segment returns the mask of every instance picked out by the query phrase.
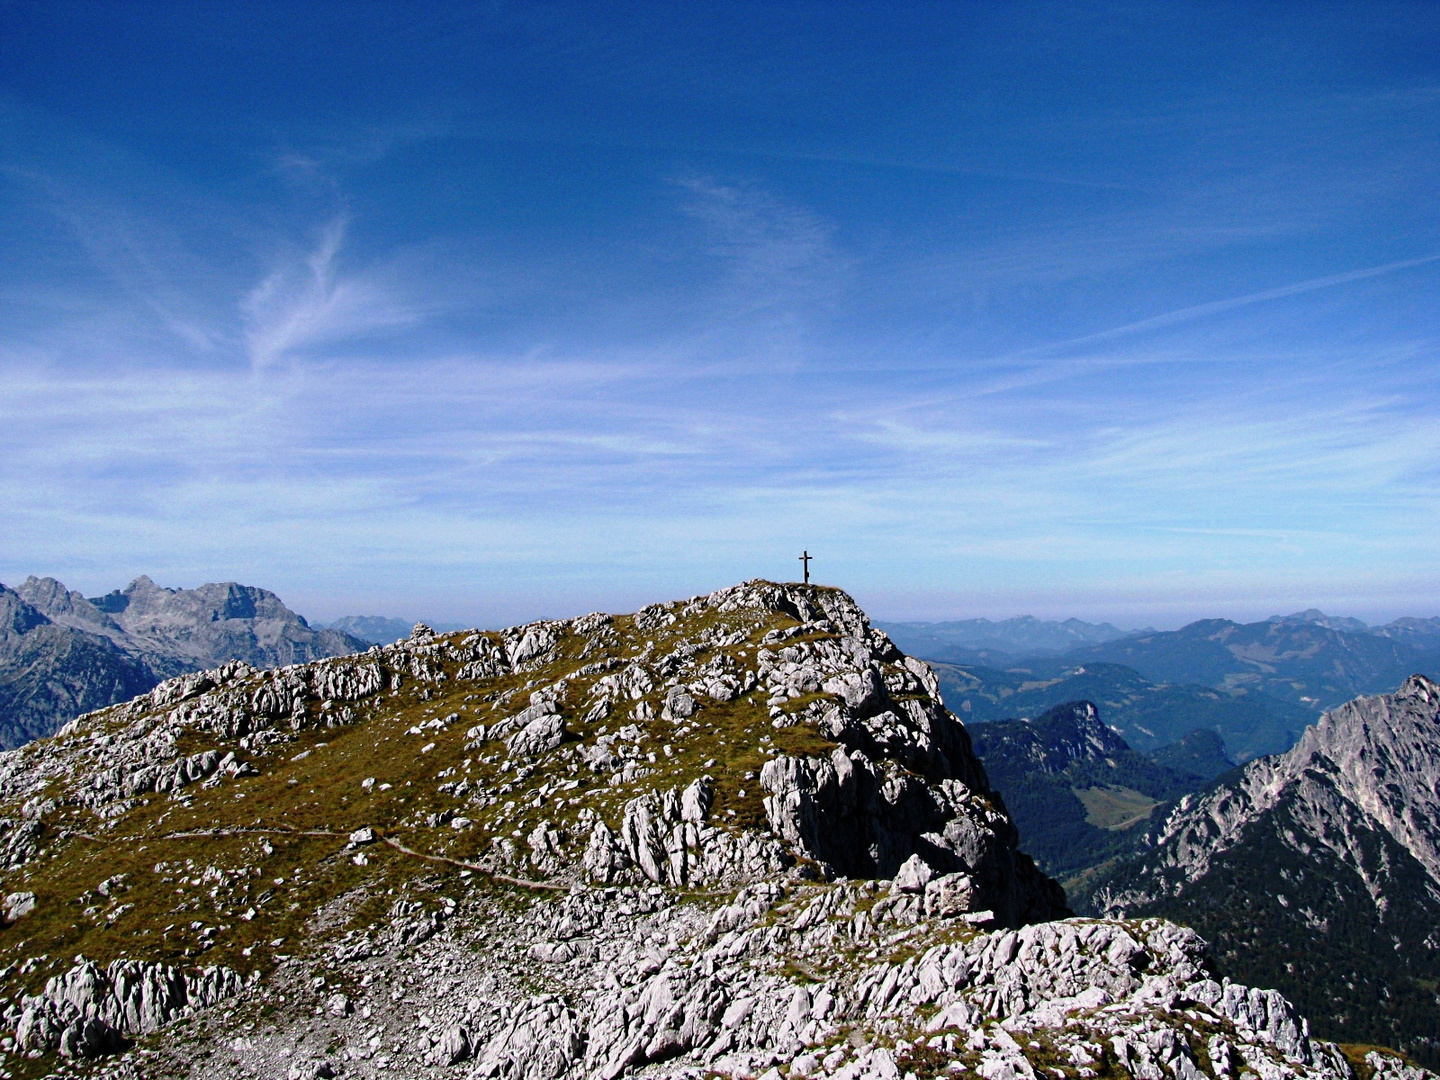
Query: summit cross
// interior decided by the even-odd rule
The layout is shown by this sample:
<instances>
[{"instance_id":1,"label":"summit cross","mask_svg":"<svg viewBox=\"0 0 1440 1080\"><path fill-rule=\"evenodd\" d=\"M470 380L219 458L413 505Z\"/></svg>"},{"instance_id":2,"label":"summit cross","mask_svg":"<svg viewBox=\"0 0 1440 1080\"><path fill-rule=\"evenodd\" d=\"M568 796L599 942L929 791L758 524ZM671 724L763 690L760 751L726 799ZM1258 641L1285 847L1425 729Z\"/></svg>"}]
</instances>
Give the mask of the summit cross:
<instances>
[{"instance_id":1,"label":"summit cross","mask_svg":"<svg viewBox=\"0 0 1440 1080\"><path fill-rule=\"evenodd\" d=\"M803 565L803 580L805 584L809 584L809 563L812 558L806 549L799 558Z\"/></svg>"}]
</instances>

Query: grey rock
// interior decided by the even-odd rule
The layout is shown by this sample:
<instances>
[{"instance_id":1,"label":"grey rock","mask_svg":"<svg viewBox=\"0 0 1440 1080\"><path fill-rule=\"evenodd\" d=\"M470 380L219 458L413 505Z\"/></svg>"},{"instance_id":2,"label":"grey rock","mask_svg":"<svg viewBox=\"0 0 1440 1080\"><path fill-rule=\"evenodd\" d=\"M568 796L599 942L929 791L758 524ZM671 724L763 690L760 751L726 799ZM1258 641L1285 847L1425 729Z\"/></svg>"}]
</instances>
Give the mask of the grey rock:
<instances>
[{"instance_id":1,"label":"grey rock","mask_svg":"<svg viewBox=\"0 0 1440 1080\"><path fill-rule=\"evenodd\" d=\"M565 738L566 728L564 718L557 714L549 713L531 720L519 731L506 741L510 758L531 759L560 745Z\"/></svg>"},{"instance_id":2,"label":"grey rock","mask_svg":"<svg viewBox=\"0 0 1440 1080\"><path fill-rule=\"evenodd\" d=\"M969 875L958 873L949 873L936 878L928 882L924 890L925 897L924 906L926 915L932 918L947 919L973 912L975 897L974 881Z\"/></svg>"},{"instance_id":3,"label":"grey rock","mask_svg":"<svg viewBox=\"0 0 1440 1080\"><path fill-rule=\"evenodd\" d=\"M443 1065L450 1066L459 1064L469 1059L472 1053L469 1033L463 1026L451 1025L442 1032L437 1048L438 1059Z\"/></svg>"},{"instance_id":4,"label":"grey rock","mask_svg":"<svg viewBox=\"0 0 1440 1080\"><path fill-rule=\"evenodd\" d=\"M839 696L848 708L863 714L884 699L884 682L873 668L868 667L861 672L849 672L832 677L823 684L825 692Z\"/></svg>"},{"instance_id":5,"label":"grey rock","mask_svg":"<svg viewBox=\"0 0 1440 1080\"><path fill-rule=\"evenodd\" d=\"M909 857L898 870L894 878L894 887L904 892L923 894L934 876L934 869L917 854Z\"/></svg>"},{"instance_id":6,"label":"grey rock","mask_svg":"<svg viewBox=\"0 0 1440 1080\"><path fill-rule=\"evenodd\" d=\"M8 923L13 922L31 913L36 908L36 897L34 893L26 891L8 894L4 900L4 920Z\"/></svg>"},{"instance_id":7,"label":"grey rock","mask_svg":"<svg viewBox=\"0 0 1440 1080\"><path fill-rule=\"evenodd\" d=\"M696 701L686 686L674 686L666 693L662 718L676 722L688 719L695 714L697 707Z\"/></svg>"},{"instance_id":8,"label":"grey rock","mask_svg":"<svg viewBox=\"0 0 1440 1080\"><path fill-rule=\"evenodd\" d=\"M524 669L536 667L551 655L559 640L560 628L550 623L541 622L504 631L509 663L513 668Z\"/></svg>"},{"instance_id":9,"label":"grey rock","mask_svg":"<svg viewBox=\"0 0 1440 1080\"><path fill-rule=\"evenodd\" d=\"M66 972L49 979L41 993L23 998L16 1033L17 1043L26 1049L47 1050L56 1049L71 1056L91 1056L112 1050L120 1036L147 1034L163 1027L176 1018L239 993L244 984L237 972L224 968L210 968L188 974L166 965L117 959L104 969L83 960Z\"/></svg>"},{"instance_id":10,"label":"grey rock","mask_svg":"<svg viewBox=\"0 0 1440 1080\"><path fill-rule=\"evenodd\" d=\"M708 818L714 798L714 784L712 779L707 776L693 781L684 791L681 797L681 817L683 821L701 824Z\"/></svg>"},{"instance_id":11,"label":"grey rock","mask_svg":"<svg viewBox=\"0 0 1440 1080\"><path fill-rule=\"evenodd\" d=\"M123 1046L123 1035L104 1020L96 1017L81 1016L73 1020L61 1030L56 1048L63 1058L96 1058L113 1053Z\"/></svg>"}]
</instances>

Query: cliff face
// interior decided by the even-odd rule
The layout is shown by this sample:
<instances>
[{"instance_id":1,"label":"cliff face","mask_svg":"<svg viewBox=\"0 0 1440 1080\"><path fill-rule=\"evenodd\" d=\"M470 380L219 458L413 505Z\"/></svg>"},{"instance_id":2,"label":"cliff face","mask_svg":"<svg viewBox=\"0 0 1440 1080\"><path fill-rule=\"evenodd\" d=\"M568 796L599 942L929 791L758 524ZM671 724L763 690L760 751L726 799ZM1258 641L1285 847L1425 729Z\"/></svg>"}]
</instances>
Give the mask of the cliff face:
<instances>
[{"instance_id":1,"label":"cliff face","mask_svg":"<svg viewBox=\"0 0 1440 1080\"><path fill-rule=\"evenodd\" d=\"M12 591L0 585L0 748L10 749L53 732L61 723L79 714L145 693L158 679L141 659L126 652L107 636L56 624Z\"/></svg>"},{"instance_id":2,"label":"cliff face","mask_svg":"<svg viewBox=\"0 0 1440 1080\"><path fill-rule=\"evenodd\" d=\"M1211 979L1196 934L1167 923L1067 919L1060 891L1017 849L1014 828L925 664L902 655L843 592L817 587L756 582L622 616L601 615L444 637L419 626L408 639L366 653L261 672L239 662L169 681L140 699L80 718L57 735L0 757L0 852L11 932L0 937L0 983L18 1046L37 1055L100 1056L191 1011L225 1004L224 1036L151 1037L145 1076L184 1075L217 1067L248 1074L429 1076L450 1065L487 1078L613 1077L644 1067L653 1075L748 1077L780 1065L792 1076L919 1077L970 1069L991 1080L1038 1075L1231 1078L1244 1068L1268 1078L1354 1079L1344 1055L1310 1038L1304 1021L1281 996Z\"/></svg>"},{"instance_id":3,"label":"cliff face","mask_svg":"<svg viewBox=\"0 0 1440 1080\"><path fill-rule=\"evenodd\" d=\"M162 679L237 659L258 667L272 667L363 650L366 642L335 630L314 630L270 592L232 583L206 585L194 590L162 589L143 575L128 587L92 601L51 578L29 578L13 590L0 585L0 746L11 748L52 732L76 715L145 693Z\"/></svg>"},{"instance_id":4,"label":"cliff face","mask_svg":"<svg viewBox=\"0 0 1440 1080\"><path fill-rule=\"evenodd\" d=\"M1440 966L1440 789L1440 686L1414 675L1395 694L1360 698L1326 714L1285 754L1252 762L1227 782L1202 795L1186 797L1154 831L1145 850L1098 881L1089 905L1106 914L1164 913L1196 926L1213 940L1223 964L1238 977L1266 979L1303 1003L1322 1030L1356 1039L1397 1041L1432 1056L1440 1014L1433 988Z\"/></svg>"}]
</instances>

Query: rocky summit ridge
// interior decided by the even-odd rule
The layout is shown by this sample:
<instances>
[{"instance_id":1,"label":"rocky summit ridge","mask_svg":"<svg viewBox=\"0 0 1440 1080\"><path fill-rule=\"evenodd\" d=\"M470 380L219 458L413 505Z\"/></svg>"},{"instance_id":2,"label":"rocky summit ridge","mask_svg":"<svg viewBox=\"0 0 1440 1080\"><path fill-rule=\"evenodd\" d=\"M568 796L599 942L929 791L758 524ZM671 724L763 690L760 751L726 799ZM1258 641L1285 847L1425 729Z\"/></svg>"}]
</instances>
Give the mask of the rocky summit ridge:
<instances>
[{"instance_id":1,"label":"rocky summit ridge","mask_svg":"<svg viewBox=\"0 0 1440 1080\"><path fill-rule=\"evenodd\" d=\"M0 934L1 1073L111 1076L613 1078L623 1075L924 1078L975 1072L986 1079L1420 1080L1428 1075L1380 1051L1352 1060L1319 1040L1283 996L1212 978L1197 934L1162 920L1071 919L1057 885L1036 870L927 665L900 653L843 591L758 581L621 616L598 614L495 631L439 635L420 625L409 638L356 655L261 671L240 662L170 680L134 701L81 716L54 736L0 756L0 859L6 923Z\"/></svg>"}]
</instances>

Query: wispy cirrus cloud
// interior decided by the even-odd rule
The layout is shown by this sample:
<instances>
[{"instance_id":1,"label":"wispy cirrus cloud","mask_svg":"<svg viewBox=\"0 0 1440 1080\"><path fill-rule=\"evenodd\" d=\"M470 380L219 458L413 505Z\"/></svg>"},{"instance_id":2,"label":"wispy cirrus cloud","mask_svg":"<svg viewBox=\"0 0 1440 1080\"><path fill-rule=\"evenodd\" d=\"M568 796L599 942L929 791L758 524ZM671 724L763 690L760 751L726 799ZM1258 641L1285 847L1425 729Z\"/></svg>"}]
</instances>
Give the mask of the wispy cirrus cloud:
<instances>
[{"instance_id":1,"label":"wispy cirrus cloud","mask_svg":"<svg viewBox=\"0 0 1440 1080\"><path fill-rule=\"evenodd\" d=\"M341 272L340 257L346 230L346 220L339 216L323 226L312 250L271 272L245 296L241 306L246 322L246 353L251 366L260 371L271 368L286 358L329 345L337 345L383 331L391 331L418 323L423 315L416 307L399 299L373 278Z\"/></svg>"},{"instance_id":2,"label":"wispy cirrus cloud","mask_svg":"<svg viewBox=\"0 0 1440 1080\"><path fill-rule=\"evenodd\" d=\"M1429 254L1421 257L1394 261L1375 266L1312 278L1273 288L1185 307L1094 333L1026 351L1031 355L1040 352L1056 352L1161 330L1243 308L1374 278L1435 263L1440 260L1440 254Z\"/></svg>"}]
</instances>

